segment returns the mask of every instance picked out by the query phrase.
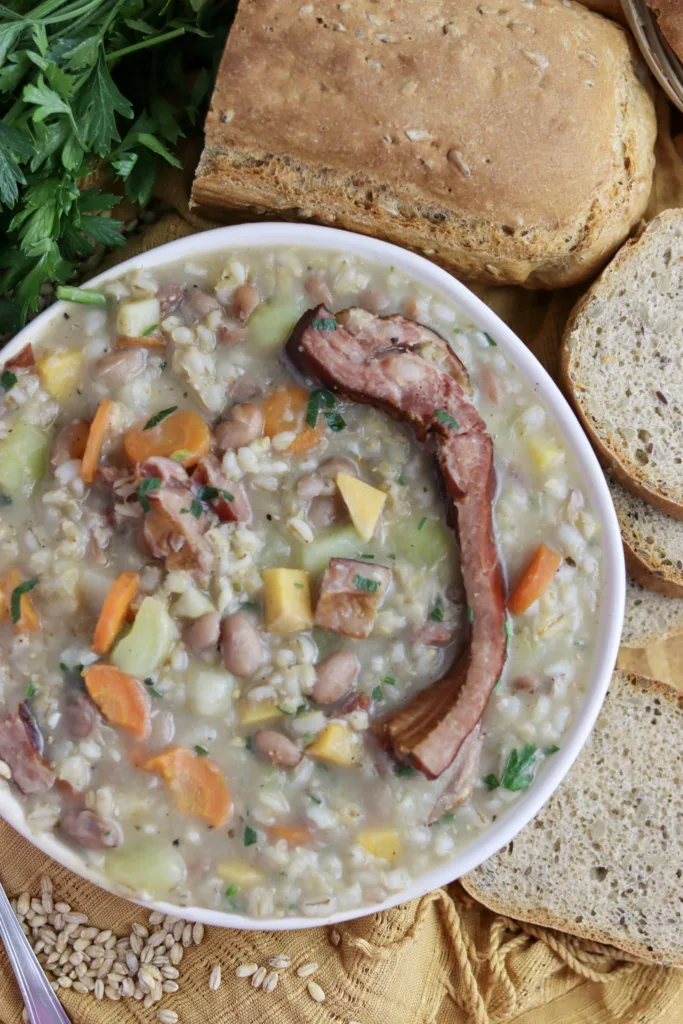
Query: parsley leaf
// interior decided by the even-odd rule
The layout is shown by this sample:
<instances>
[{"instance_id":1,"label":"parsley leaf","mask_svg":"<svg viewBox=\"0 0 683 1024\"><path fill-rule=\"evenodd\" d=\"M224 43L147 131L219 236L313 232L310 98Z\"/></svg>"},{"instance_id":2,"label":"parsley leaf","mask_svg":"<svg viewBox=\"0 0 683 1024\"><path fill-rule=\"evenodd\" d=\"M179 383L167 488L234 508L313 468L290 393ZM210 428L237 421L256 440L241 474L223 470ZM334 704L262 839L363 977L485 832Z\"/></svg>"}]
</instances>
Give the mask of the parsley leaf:
<instances>
[{"instance_id":1,"label":"parsley leaf","mask_svg":"<svg viewBox=\"0 0 683 1024\"><path fill-rule=\"evenodd\" d=\"M235 501L234 495L226 490L219 489L211 486L206 485L199 488L199 497L202 502L210 502L220 496L229 502Z\"/></svg>"},{"instance_id":2,"label":"parsley leaf","mask_svg":"<svg viewBox=\"0 0 683 1024\"><path fill-rule=\"evenodd\" d=\"M378 581L356 574L354 578L354 586L358 589L368 593L375 593L378 589L379 585Z\"/></svg>"},{"instance_id":3,"label":"parsley leaf","mask_svg":"<svg viewBox=\"0 0 683 1024\"><path fill-rule=\"evenodd\" d=\"M316 389L310 393L305 421L309 427L315 428L320 412L324 409L333 409L336 405L336 399L333 393L326 389ZM345 425L343 419L341 423ZM341 427L336 429L342 429Z\"/></svg>"},{"instance_id":4,"label":"parsley leaf","mask_svg":"<svg viewBox=\"0 0 683 1024\"><path fill-rule=\"evenodd\" d=\"M148 689L150 693L159 698L163 698L163 693L156 688L154 679L150 678L145 678L144 682Z\"/></svg>"},{"instance_id":5,"label":"parsley leaf","mask_svg":"<svg viewBox=\"0 0 683 1024\"><path fill-rule=\"evenodd\" d=\"M155 323L146 329L142 332L141 337L147 337L151 335L158 329L159 325Z\"/></svg>"},{"instance_id":6,"label":"parsley leaf","mask_svg":"<svg viewBox=\"0 0 683 1024\"><path fill-rule=\"evenodd\" d=\"M417 530L420 531L423 529L427 521L427 517L423 517L420 521L417 526Z\"/></svg>"},{"instance_id":7,"label":"parsley leaf","mask_svg":"<svg viewBox=\"0 0 683 1024\"><path fill-rule=\"evenodd\" d=\"M444 409L439 409L434 414L436 419L442 424L451 429L458 429L459 425L457 421Z\"/></svg>"},{"instance_id":8,"label":"parsley leaf","mask_svg":"<svg viewBox=\"0 0 683 1024\"><path fill-rule=\"evenodd\" d=\"M377 686L373 688L371 695L373 700L377 702L383 700L384 694L383 690L381 686Z\"/></svg>"},{"instance_id":9,"label":"parsley leaf","mask_svg":"<svg viewBox=\"0 0 683 1024\"><path fill-rule=\"evenodd\" d=\"M416 774L417 770L414 766L406 765L397 766L395 770L395 775L399 777L407 777Z\"/></svg>"},{"instance_id":10,"label":"parsley leaf","mask_svg":"<svg viewBox=\"0 0 683 1024\"><path fill-rule=\"evenodd\" d=\"M22 597L34 589L39 581L35 577L23 582L14 588L11 593L10 604L12 622L16 625L20 620L22 616L21 601Z\"/></svg>"},{"instance_id":11,"label":"parsley leaf","mask_svg":"<svg viewBox=\"0 0 683 1024\"><path fill-rule=\"evenodd\" d=\"M193 499L191 503L190 511L193 516L198 520L201 516L203 511L201 502L197 499Z\"/></svg>"},{"instance_id":12,"label":"parsley leaf","mask_svg":"<svg viewBox=\"0 0 683 1024\"><path fill-rule=\"evenodd\" d=\"M483 332L489 346L496 347L497 347L497 343L496 342L487 332Z\"/></svg>"},{"instance_id":13,"label":"parsley leaf","mask_svg":"<svg viewBox=\"0 0 683 1024\"><path fill-rule=\"evenodd\" d=\"M208 749L201 745L198 744L194 746L194 750L197 755L202 757L207 756L209 752Z\"/></svg>"},{"instance_id":14,"label":"parsley leaf","mask_svg":"<svg viewBox=\"0 0 683 1024\"><path fill-rule=\"evenodd\" d=\"M337 328L337 322L335 318L314 318L311 323L312 328L318 330L335 331Z\"/></svg>"},{"instance_id":15,"label":"parsley leaf","mask_svg":"<svg viewBox=\"0 0 683 1024\"><path fill-rule=\"evenodd\" d=\"M101 292L94 290L68 286L61 286L56 289L56 295L57 299L88 305L107 305L107 297Z\"/></svg>"},{"instance_id":16,"label":"parsley leaf","mask_svg":"<svg viewBox=\"0 0 683 1024\"><path fill-rule=\"evenodd\" d=\"M149 492L160 488L161 484L161 479L157 477L147 477L142 480L137 491L137 496L145 513L149 512L151 508L150 503L146 496Z\"/></svg>"},{"instance_id":17,"label":"parsley leaf","mask_svg":"<svg viewBox=\"0 0 683 1024\"><path fill-rule=\"evenodd\" d=\"M258 842L258 835L256 831L251 826L246 826L244 830L244 835L243 840L246 847L254 845Z\"/></svg>"},{"instance_id":18,"label":"parsley leaf","mask_svg":"<svg viewBox=\"0 0 683 1024\"><path fill-rule=\"evenodd\" d=\"M36 686L32 683L28 683L25 690L25 695L28 700L34 697L38 691Z\"/></svg>"},{"instance_id":19,"label":"parsley leaf","mask_svg":"<svg viewBox=\"0 0 683 1024\"><path fill-rule=\"evenodd\" d=\"M5 392L9 391L17 382L17 375L10 371L4 371L0 377L0 384Z\"/></svg>"},{"instance_id":20,"label":"parsley leaf","mask_svg":"<svg viewBox=\"0 0 683 1024\"><path fill-rule=\"evenodd\" d=\"M397 682L395 677L388 675L384 677L382 681L384 684L394 686Z\"/></svg>"},{"instance_id":21,"label":"parsley leaf","mask_svg":"<svg viewBox=\"0 0 683 1024\"><path fill-rule=\"evenodd\" d=\"M433 608L429 614L428 618L433 621L438 622L442 622L444 618L444 612L442 606L441 600L438 598Z\"/></svg>"},{"instance_id":22,"label":"parsley leaf","mask_svg":"<svg viewBox=\"0 0 683 1024\"><path fill-rule=\"evenodd\" d=\"M177 410L178 406L173 406L162 410L159 412L149 420L147 422L143 428L144 431L154 428L166 418Z\"/></svg>"},{"instance_id":23,"label":"parsley leaf","mask_svg":"<svg viewBox=\"0 0 683 1024\"><path fill-rule=\"evenodd\" d=\"M510 753L502 776L499 780L495 774L487 775L483 780L487 785L490 791L499 787L505 788L514 792L529 788L534 778L534 767L538 748L532 744L526 744L520 753L515 747Z\"/></svg>"},{"instance_id":24,"label":"parsley leaf","mask_svg":"<svg viewBox=\"0 0 683 1024\"><path fill-rule=\"evenodd\" d=\"M329 428L334 432L339 432L346 428L346 422L339 412L325 412L324 417Z\"/></svg>"}]
</instances>

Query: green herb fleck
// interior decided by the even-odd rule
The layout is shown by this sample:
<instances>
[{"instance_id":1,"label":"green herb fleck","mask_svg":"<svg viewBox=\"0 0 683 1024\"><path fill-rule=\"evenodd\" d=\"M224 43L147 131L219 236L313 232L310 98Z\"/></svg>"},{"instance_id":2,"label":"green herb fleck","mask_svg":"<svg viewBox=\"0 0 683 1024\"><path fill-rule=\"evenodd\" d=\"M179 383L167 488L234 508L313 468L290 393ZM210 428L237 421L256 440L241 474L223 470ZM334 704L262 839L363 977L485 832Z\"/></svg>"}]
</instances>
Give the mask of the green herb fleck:
<instances>
[{"instance_id":1,"label":"green herb fleck","mask_svg":"<svg viewBox=\"0 0 683 1024\"><path fill-rule=\"evenodd\" d=\"M382 679L384 684L394 686L397 682L395 677L388 675Z\"/></svg>"},{"instance_id":2,"label":"green herb fleck","mask_svg":"<svg viewBox=\"0 0 683 1024\"><path fill-rule=\"evenodd\" d=\"M371 695L373 700L378 702L384 699L384 692L381 686L378 685L373 688Z\"/></svg>"},{"instance_id":3,"label":"green herb fleck","mask_svg":"<svg viewBox=\"0 0 683 1024\"><path fill-rule=\"evenodd\" d=\"M406 482L402 475L398 475L400 476L397 479L397 481L398 485L402 486L406 486Z\"/></svg>"},{"instance_id":4,"label":"green herb fleck","mask_svg":"<svg viewBox=\"0 0 683 1024\"><path fill-rule=\"evenodd\" d=\"M228 899L230 899L236 895L239 891L239 887L236 883L232 883L227 887L225 894Z\"/></svg>"},{"instance_id":5,"label":"green herb fleck","mask_svg":"<svg viewBox=\"0 0 683 1024\"><path fill-rule=\"evenodd\" d=\"M510 620L506 618L504 625L505 636L506 636L508 640L512 638L513 634L513 628L512 624Z\"/></svg>"},{"instance_id":6,"label":"green herb fleck","mask_svg":"<svg viewBox=\"0 0 683 1024\"><path fill-rule=\"evenodd\" d=\"M256 844L258 841L258 835L256 831L252 828L250 826L246 826L244 830L244 845L247 847Z\"/></svg>"},{"instance_id":7,"label":"green herb fleck","mask_svg":"<svg viewBox=\"0 0 683 1024\"><path fill-rule=\"evenodd\" d=\"M375 593L378 589L379 585L378 581L356 574L354 578L354 586L360 590L369 593Z\"/></svg>"},{"instance_id":8,"label":"green herb fleck","mask_svg":"<svg viewBox=\"0 0 683 1024\"><path fill-rule=\"evenodd\" d=\"M501 688L503 683L503 679L502 676L501 676L496 683L494 687L492 692L495 693L499 692Z\"/></svg>"},{"instance_id":9,"label":"green herb fleck","mask_svg":"<svg viewBox=\"0 0 683 1024\"><path fill-rule=\"evenodd\" d=\"M361 554L360 558L370 559L374 559L376 555L369 553L368 553Z\"/></svg>"},{"instance_id":10,"label":"green herb fleck","mask_svg":"<svg viewBox=\"0 0 683 1024\"><path fill-rule=\"evenodd\" d=\"M574 646L579 649L585 649L587 645L585 641L579 640L578 640L574 642Z\"/></svg>"},{"instance_id":11,"label":"green herb fleck","mask_svg":"<svg viewBox=\"0 0 683 1024\"><path fill-rule=\"evenodd\" d=\"M452 813L447 813L440 818L437 823L449 823L455 821L455 815Z\"/></svg>"},{"instance_id":12,"label":"green herb fleck","mask_svg":"<svg viewBox=\"0 0 683 1024\"><path fill-rule=\"evenodd\" d=\"M308 401L306 417L305 423L312 428L315 428L320 412L324 409L333 409L336 405L336 399L333 393L326 389L316 389L310 393Z\"/></svg>"},{"instance_id":13,"label":"green herb fleck","mask_svg":"<svg viewBox=\"0 0 683 1024\"><path fill-rule=\"evenodd\" d=\"M317 805L321 805L322 804L322 800L317 797L313 794L313 793L309 792L307 794L312 801Z\"/></svg>"},{"instance_id":14,"label":"green herb fleck","mask_svg":"<svg viewBox=\"0 0 683 1024\"><path fill-rule=\"evenodd\" d=\"M32 683L28 683L26 687L25 694L26 698L30 699L34 697L38 691L36 686Z\"/></svg>"},{"instance_id":15,"label":"green herb fleck","mask_svg":"<svg viewBox=\"0 0 683 1024\"><path fill-rule=\"evenodd\" d=\"M419 523L416 530L420 531L423 529L427 521L427 517L423 517Z\"/></svg>"},{"instance_id":16,"label":"green herb fleck","mask_svg":"<svg viewBox=\"0 0 683 1024\"><path fill-rule=\"evenodd\" d=\"M253 736L249 736L245 738L245 747L250 753L253 749Z\"/></svg>"},{"instance_id":17,"label":"green herb fleck","mask_svg":"<svg viewBox=\"0 0 683 1024\"><path fill-rule=\"evenodd\" d=\"M434 414L436 419L443 425L451 429L459 429L459 424L445 409L439 409Z\"/></svg>"},{"instance_id":18,"label":"green herb fleck","mask_svg":"<svg viewBox=\"0 0 683 1024\"><path fill-rule=\"evenodd\" d=\"M346 422L340 414L336 412L325 412L324 416L328 426L333 432L339 432L346 428Z\"/></svg>"},{"instance_id":19,"label":"green herb fleck","mask_svg":"<svg viewBox=\"0 0 683 1024\"><path fill-rule=\"evenodd\" d=\"M166 418L177 410L178 406L174 406L162 410L150 419L145 425L143 429L145 431L155 427Z\"/></svg>"},{"instance_id":20,"label":"green herb fleck","mask_svg":"<svg viewBox=\"0 0 683 1024\"><path fill-rule=\"evenodd\" d=\"M9 391L17 382L17 375L10 371L4 371L0 377L0 384L5 392Z\"/></svg>"},{"instance_id":21,"label":"green herb fleck","mask_svg":"<svg viewBox=\"0 0 683 1024\"><path fill-rule=\"evenodd\" d=\"M392 560L396 560L396 555L395 553L391 553L387 555L387 558Z\"/></svg>"},{"instance_id":22,"label":"green herb fleck","mask_svg":"<svg viewBox=\"0 0 683 1024\"><path fill-rule=\"evenodd\" d=\"M553 744L543 748L543 754L546 756L551 756L559 751L559 746Z\"/></svg>"},{"instance_id":23,"label":"green herb fleck","mask_svg":"<svg viewBox=\"0 0 683 1024\"><path fill-rule=\"evenodd\" d=\"M158 477L147 477L142 480L137 491L137 495L144 512L149 512L151 508L147 495L150 491L159 489L161 485L161 479Z\"/></svg>"},{"instance_id":24,"label":"green herb fleck","mask_svg":"<svg viewBox=\"0 0 683 1024\"><path fill-rule=\"evenodd\" d=\"M474 614L472 606L469 603L467 606L467 620L470 625L474 622Z\"/></svg>"},{"instance_id":25,"label":"green herb fleck","mask_svg":"<svg viewBox=\"0 0 683 1024\"><path fill-rule=\"evenodd\" d=\"M332 318L316 318L312 320L311 325L313 329L327 331L335 331L338 325L336 319Z\"/></svg>"},{"instance_id":26,"label":"green herb fleck","mask_svg":"<svg viewBox=\"0 0 683 1024\"><path fill-rule=\"evenodd\" d=\"M158 323L152 325L146 329L142 332L141 337L147 337L151 335L158 329L159 325Z\"/></svg>"},{"instance_id":27,"label":"green herb fleck","mask_svg":"<svg viewBox=\"0 0 683 1024\"><path fill-rule=\"evenodd\" d=\"M534 778L533 768L535 764L538 747L532 744L526 744L520 753L515 747L510 753L502 776L499 780L495 774L487 775L483 781L487 784L489 791L501 787L514 792L529 788Z\"/></svg>"},{"instance_id":28,"label":"green herb fleck","mask_svg":"<svg viewBox=\"0 0 683 1024\"><path fill-rule=\"evenodd\" d=\"M146 678L144 681L150 693L159 698L163 698L163 693L156 688L155 684L155 680L152 678Z\"/></svg>"},{"instance_id":29,"label":"green herb fleck","mask_svg":"<svg viewBox=\"0 0 683 1024\"><path fill-rule=\"evenodd\" d=\"M432 610L429 614L428 618L433 621L442 622L444 618L444 614L441 601L438 598Z\"/></svg>"},{"instance_id":30,"label":"green herb fleck","mask_svg":"<svg viewBox=\"0 0 683 1024\"><path fill-rule=\"evenodd\" d=\"M193 454L187 449L179 449L171 454L170 458L174 461L181 462L190 455Z\"/></svg>"},{"instance_id":31,"label":"green herb fleck","mask_svg":"<svg viewBox=\"0 0 683 1024\"><path fill-rule=\"evenodd\" d=\"M191 503L190 511L194 518L199 519L201 516L203 511L201 502L197 499L193 499Z\"/></svg>"},{"instance_id":32,"label":"green herb fleck","mask_svg":"<svg viewBox=\"0 0 683 1024\"><path fill-rule=\"evenodd\" d=\"M160 367L159 367L162 372L167 369L167 360L166 362L165 360L160 363Z\"/></svg>"},{"instance_id":33,"label":"green herb fleck","mask_svg":"<svg viewBox=\"0 0 683 1024\"><path fill-rule=\"evenodd\" d=\"M12 504L12 498L8 495L7 495L0 491L0 507L4 507L8 506Z\"/></svg>"},{"instance_id":34,"label":"green herb fleck","mask_svg":"<svg viewBox=\"0 0 683 1024\"><path fill-rule=\"evenodd\" d=\"M489 346L496 347L497 347L497 343L496 342L487 332L483 332Z\"/></svg>"},{"instance_id":35,"label":"green herb fleck","mask_svg":"<svg viewBox=\"0 0 683 1024\"><path fill-rule=\"evenodd\" d=\"M106 305L108 301L106 295L98 291L94 290L69 286L61 286L56 289L56 295L57 299L88 305Z\"/></svg>"},{"instance_id":36,"label":"green herb fleck","mask_svg":"<svg viewBox=\"0 0 683 1024\"><path fill-rule=\"evenodd\" d=\"M294 582L294 587L298 589L303 589L303 584Z\"/></svg>"},{"instance_id":37,"label":"green herb fleck","mask_svg":"<svg viewBox=\"0 0 683 1024\"><path fill-rule=\"evenodd\" d=\"M221 496L230 502L234 501L234 495L227 491L210 486L202 486L199 491L199 496L200 500L207 503L212 501Z\"/></svg>"},{"instance_id":38,"label":"green herb fleck","mask_svg":"<svg viewBox=\"0 0 683 1024\"><path fill-rule=\"evenodd\" d=\"M207 756L209 752L208 749L201 745L195 745L194 750L197 755L202 757Z\"/></svg>"},{"instance_id":39,"label":"green herb fleck","mask_svg":"<svg viewBox=\"0 0 683 1024\"><path fill-rule=\"evenodd\" d=\"M28 593L34 589L39 581L35 577L23 582L13 589L10 600L11 616L13 624L17 624L20 620L22 615L21 608L21 599L23 595Z\"/></svg>"},{"instance_id":40,"label":"green herb fleck","mask_svg":"<svg viewBox=\"0 0 683 1024\"><path fill-rule=\"evenodd\" d=\"M415 767L408 765L403 766L397 766L395 771L396 776L401 777L405 777L410 776L416 774L417 769Z\"/></svg>"}]
</instances>

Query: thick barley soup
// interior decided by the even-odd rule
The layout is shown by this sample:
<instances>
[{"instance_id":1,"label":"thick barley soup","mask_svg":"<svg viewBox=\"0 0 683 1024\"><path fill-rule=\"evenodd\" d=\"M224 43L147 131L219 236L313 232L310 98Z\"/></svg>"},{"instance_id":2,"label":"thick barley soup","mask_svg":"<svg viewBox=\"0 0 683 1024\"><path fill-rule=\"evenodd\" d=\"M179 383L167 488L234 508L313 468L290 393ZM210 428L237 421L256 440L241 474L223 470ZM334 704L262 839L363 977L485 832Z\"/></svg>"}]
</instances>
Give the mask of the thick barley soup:
<instances>
[{"instance_id":1,"label":"thick barley soup","mask_svg":"<svg viewBox=\"0 0 683 1024\"><path fill-rule=\"evenodd\" d=\"M574 461L561 445L554 422L490 337L466 322L461 313L398 271L337 252L254 248L127 275L95 291L66 289L71 300L35 346L5 364L0 391L0 782L18 794L33 832L53 830L120 891L260 916L325 915L381 901L450 857L531 785L573 721L594 649L601 564L599 532Z\"/></svg>"}]
</instances>

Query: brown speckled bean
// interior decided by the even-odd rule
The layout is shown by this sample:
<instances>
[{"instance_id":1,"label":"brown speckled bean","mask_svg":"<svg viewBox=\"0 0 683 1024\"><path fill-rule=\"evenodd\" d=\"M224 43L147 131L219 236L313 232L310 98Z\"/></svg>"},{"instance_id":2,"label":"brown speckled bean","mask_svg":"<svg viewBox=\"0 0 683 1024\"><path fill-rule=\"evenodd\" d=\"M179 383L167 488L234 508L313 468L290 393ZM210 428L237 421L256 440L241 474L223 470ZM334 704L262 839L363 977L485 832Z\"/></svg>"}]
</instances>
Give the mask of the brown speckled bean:
<instances>
[{"instance_id":1,"label":"brown speckled bean","mask_svg":"<svg viewBox=\"0 0 683 1024\"><path fill-rule=\"evenodd\" d=\"M246 402L234 407L229 413L226 419L217 424L214 430L214 437L217 445L220 450L234 449L245 446L262 435L264 426L264 418L261 409L252 403Z\"/></svg>"},{"instance_id":2,"label":"brown speckled bean","mask_svg":"<svg viewBox=\"0 0 683 1024\"><path fill-rule=\"evenodd\" d=\"M359 660L355 654L349 651L339 651L331 654L316 665L316 682L312 691L312 695L317 704L326 705L338 701L350 691L357 677L360 667Z\"/></svg>"},{"instance_id":3,"label":"brown speckled bean","mask_svg":"<svg viewBox=\"0 0 683 1024\"><path fill-rule=\"evenodd\" d=\"M246 321L250 314L261 303L261 297L259 291L254 285L249 284L245 284L236 288L233 297L232 303L234 316L242 322Z\"/></svg>"},{"instance_id":4,"label":"brown speckled bean","mask_svg":"<svg viewBox=\"0 0 683 1024\"><path fill-rule=\"evenodd\" d=\"M273 764L285 767L295 767L301 759L301 752L292 740L280 732L273 730L261 730L254 735L253 740L254 749L263 757Z\"/></svg>"},{"instance_id":5,"label":"brown speckled bean","mask_svg":"<svg viewBox=\"0 0 683 1024\"><path fill-rule=\"evenodd\" d=\"M217 612L211 610L193 621L186 631L185 638L187 646L197 654L216 647L218 643L220 634L220 618Z\"/></svg>"},{"instance_id":6,"label":"brown speckled bean","mask_svg":"<svg viewBox=\"0 0 683 1024\"><path fill-rule=\"evenodd\" d=\"M238 676L250 676L259 668L262 658L262 648L260 639L257 631L245 614L237 612L221 620L220 631L221 651L224 665L227 670Z\"/></svg>"}]
</instances>

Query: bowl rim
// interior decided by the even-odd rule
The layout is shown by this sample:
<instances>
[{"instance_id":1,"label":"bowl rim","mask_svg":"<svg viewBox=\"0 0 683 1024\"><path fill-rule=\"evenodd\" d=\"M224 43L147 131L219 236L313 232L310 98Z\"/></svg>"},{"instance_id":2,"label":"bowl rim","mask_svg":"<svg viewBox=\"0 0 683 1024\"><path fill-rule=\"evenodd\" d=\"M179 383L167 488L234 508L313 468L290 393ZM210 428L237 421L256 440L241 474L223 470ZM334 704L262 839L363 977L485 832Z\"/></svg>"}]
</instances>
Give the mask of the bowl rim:
<instances>
[{"instance_id":1,"label":"bowl rim","mask_svg":"<svg viewBox=\"0 0 683 1024\"><path fill-rule=\"evenodd\" d=\"M180 238L127 259L88 280L87 287L97 287L136 269L143 270L222 251L253 249L294 247L351 253L372 262L395 266L466 315L478 329L490 333L553 417L565 444L574 456L602 530L602 563L598 641L584 690L584 700L558 752L541 767L534 785L463 849L382 902L315 917L302 916L252 918L211 908L179 905L165 900L137 900L116 889L106 877L50 832L32 832L20 802L6 786L0 792L0 815L33 845L64 866L115 895L152 910L221 927L260 931L288 931L336 924L386 910L448 884L472 870L505 846L535 815L565 777L590 734L606 694L619 649L625 598L625 566L620 530L605 478L587 437L564 395L537 358L502 320L461 282L421 255L379 239L330 227L282 222L261 222L220 227ZM33 339L39 339L51 322L66 313L69 304L59 300L23 328L0 352L0 367Z\"/></svg>"}]
</instances>

